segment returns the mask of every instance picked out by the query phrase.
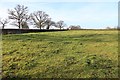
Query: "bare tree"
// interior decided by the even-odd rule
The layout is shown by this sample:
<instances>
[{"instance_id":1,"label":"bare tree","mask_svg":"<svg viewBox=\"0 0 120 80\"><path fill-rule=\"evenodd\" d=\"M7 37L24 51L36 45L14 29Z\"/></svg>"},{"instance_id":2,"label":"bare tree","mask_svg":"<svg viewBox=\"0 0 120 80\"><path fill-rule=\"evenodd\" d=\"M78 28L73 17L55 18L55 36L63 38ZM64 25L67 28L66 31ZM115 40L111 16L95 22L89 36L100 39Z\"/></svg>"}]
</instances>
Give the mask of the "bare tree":
<instances>
[{"instance_id":1,"label":"bare tree","mask_svg":"<svg viewBox=\"0 0 120 80\"><path fill-rule=\"evenodd\" d=\"M2 26L2 28L3 30L6 25L7 24L9 23L8 19L0 19L0 23Z\"/></svg>"},{"instance_id":2,"label":"bare tree","mask_svg":"<svg viewBox=\"0 0 120 80\"><path fill-rule=\"evenodd\" d=\"M22 28L27 29L29 29L29 27L27 22L22 22L21 24Z\"/></svg>"},{"instance_id":3,"label":"bare tree","mask_svg":"<svg viewBox=\"0 0 120 80\"><path fill-rule=\"evenodd\" d=\"M107 28L106 26L106 29L110 29L112 28L108 26Z\"/></svg>"},{"instance_id":4,"label":"bare tree","mask_svg":"<svg viewBox=\"0 0 120 80\"><path fill-rule=\"evenodd\" d=\"M47 25L46 29L49 29L51 27L49 26L54 26L55 24L55 22L50 20L52 19L51 18L47 20L46 23L46 27Z\"/></svg>"},{"instance_id":5,"label":"bare tree","mask_svg":"<svg viewBox=\"0 0 120 80\"><path fill-rule=\"evenodd\" d=\"M47 20L48 22L49 16L49 15L42 11L39 11L35 12L31 14L31 18L33 22L33 23L37 28L41 28L40 29L45 27L46 23Z\"/></svg>"},{"instance_id":6,"label":"bare tree","mask_svg":"<svg viewBox=\"0 0 120 80\"><path fill-rule=\"evenodd\" d=\"M65 21L58 21L55 26L59 28L60 28L60 30L67 25L63 22Z\"/></svg>"},{"instance_id":7,"label":"bare tree","mask_svg":"<svg viewBox=\"0 0 120 80\"><path fill-rule=\"evenodd\" d=\"M9 18L10 19L14 20L16 22L13 22L13 26L14 25L19 27L19 29L22 28L22 23L24 22L28 22L26 21L30 18L28 14L27 16L28 12L28 7L27 7L23 5L18 5L13 9L15 10L8 10Z\"/></svg>"},{"instance_id":8,"label":"bare tree","mask_svg":"<svg viewBox=\"0 0 120 80\"><path fill-rule=\"evenodd\" d=\"M80 25L74 26L76 25L71 25L69 28L73 30L76 30L81 29Z\"/></svg>"}]
</instances>

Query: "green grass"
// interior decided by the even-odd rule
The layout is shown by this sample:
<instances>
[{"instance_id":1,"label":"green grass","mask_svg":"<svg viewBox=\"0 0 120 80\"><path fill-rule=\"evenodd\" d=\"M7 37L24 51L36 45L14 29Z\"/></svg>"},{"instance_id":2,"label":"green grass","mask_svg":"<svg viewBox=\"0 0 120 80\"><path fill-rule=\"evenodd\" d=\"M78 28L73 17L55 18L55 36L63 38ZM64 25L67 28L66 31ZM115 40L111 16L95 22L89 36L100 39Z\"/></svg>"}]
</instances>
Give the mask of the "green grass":
<instances>
[{"instance_id":1,"label":"green grass","mask_svg":"<svg viewBox=\"0 0 120 80\"><path fill-rule=\"evenodd\" d=\"M2 74L3 78L11 78L15 77L20 78L98 78L117 78L118 76L118 31L116 30L103 31L85 30L71 30L73 31L51 32L30 33L21 34L17 34L3 35L2 41L3 45L2 52L3 58L2 56L3 61L3 65L2 63L3 68L3 72Z\"/></svg>"}]
</instances>

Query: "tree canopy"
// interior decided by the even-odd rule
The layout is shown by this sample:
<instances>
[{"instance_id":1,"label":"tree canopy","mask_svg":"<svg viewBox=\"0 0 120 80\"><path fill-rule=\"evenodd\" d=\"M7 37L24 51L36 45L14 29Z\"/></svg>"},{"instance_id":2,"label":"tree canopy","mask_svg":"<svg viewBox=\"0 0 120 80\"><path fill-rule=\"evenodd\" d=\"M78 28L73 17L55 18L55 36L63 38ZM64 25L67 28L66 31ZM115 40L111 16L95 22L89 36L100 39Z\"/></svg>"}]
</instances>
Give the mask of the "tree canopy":
<instances>
[{"instance_id":1,"label":"tree canopy","mask_svg":"<svg viewBox=\"0 0 120 80\"><path fill-rule=\"evenodd\" d=\"M28 11L28 7L27 7L23 5L17 5L14 9L10 10L9 8L8 11L9 17L8 15L9 19L11 19L15 21L11 24L17 26L18 26L20 30L21 27L22 29L22 24L23 22L27 22L27 21L29 18Z\"/></svg>"}]
</instances>

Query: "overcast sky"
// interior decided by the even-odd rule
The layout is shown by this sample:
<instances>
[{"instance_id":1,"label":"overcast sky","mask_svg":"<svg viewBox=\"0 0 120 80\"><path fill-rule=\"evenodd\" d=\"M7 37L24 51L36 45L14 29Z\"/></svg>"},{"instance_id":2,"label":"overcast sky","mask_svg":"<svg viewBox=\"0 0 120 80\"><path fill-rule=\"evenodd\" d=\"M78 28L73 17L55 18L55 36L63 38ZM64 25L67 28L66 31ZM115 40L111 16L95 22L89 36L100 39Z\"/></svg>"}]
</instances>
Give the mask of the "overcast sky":
<instances>
[{"instance_id":1,"label":"overcast sky","mask_svg":"<svg viewBox=\"0 0 120 80\"><path fill-rule=\"evenodd\" d=\"M62 20L68 25L66 26L73 25L79 25L83 28L106 28L107 26L114 27L118 25L118 1L120 0L70 0L59 0L61 1L55 0L49 0L51 1L45 0L13 0L1 0L0 5L0 18L6 18L8 17L8 13L7 11L8 9L12 9L18 4L19 4L23 5L28 6L29 12L30 13L36 11L41 10L47 13L53 19L51 20L58 22L56 21Z\"/></svg>"}]
</instances>

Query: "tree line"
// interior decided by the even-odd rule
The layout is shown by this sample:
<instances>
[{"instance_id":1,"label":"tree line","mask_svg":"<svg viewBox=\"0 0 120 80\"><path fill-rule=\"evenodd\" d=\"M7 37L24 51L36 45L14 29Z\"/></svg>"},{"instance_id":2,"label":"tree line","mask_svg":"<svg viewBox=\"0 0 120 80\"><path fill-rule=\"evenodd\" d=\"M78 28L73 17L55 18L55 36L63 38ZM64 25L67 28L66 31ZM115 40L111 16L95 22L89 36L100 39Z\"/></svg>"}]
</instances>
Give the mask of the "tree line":
<instances>
[{"instance_id":1,"label":"tree line","mask_svg":"<svg viewBox=\"0 0 120 80\"><path fill-rule=\"evenodd\" d=\"M43 28L50 29L51 26L53 26L61 29L65 27L66 25L63 20L61 20L57 22L53 21L51 17L46 13L43 11L36 11L32 13L28 14L29 10L28 12L28 7L23 5L18 5L12 9L8 9L8 19L1 19L0 17L0 24L2 29L6 28L5 27L10 21L10 20L14 21L10 24L16 26L20 29L27 28L29 28L28 23L28 22L32 25L33 25L37 28L41 29ZM79 25L75 26L77 25L71 25L70 24L69 29L82 29ZM106 27L106 29L120 29L120 27L114 28Z\"/></svg>"},{"instance_id":2,"label":"tree line","mask_svg":"<svg viewBox=\"0 0 120 80\"><path fill-rule=\"evenodd\" d=\"M23 5L18 5L13 9L8 9L8 15L9 13L8 19L0 19L0 24L2 25L2 29L4 29L4 28L10 21L11 19L13 21L11 25L17 26L19 29L25 28L29 28L28 23L29 21L31 25L33 25L38 28L41 29L43 28L50 29L51 26L53 26L61 29L67 25L64 23L65 22L61 20L57 22L53 21L52 20L52 19L48 14L43 11L36 11L32 13L28 14L28 7Z\"/></svg>"}]
</instances>

